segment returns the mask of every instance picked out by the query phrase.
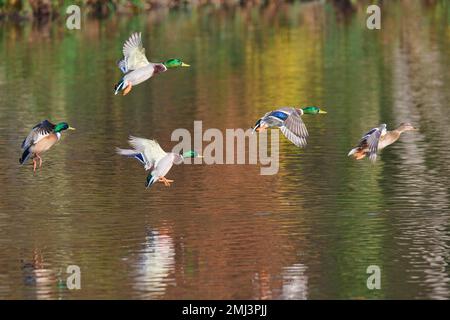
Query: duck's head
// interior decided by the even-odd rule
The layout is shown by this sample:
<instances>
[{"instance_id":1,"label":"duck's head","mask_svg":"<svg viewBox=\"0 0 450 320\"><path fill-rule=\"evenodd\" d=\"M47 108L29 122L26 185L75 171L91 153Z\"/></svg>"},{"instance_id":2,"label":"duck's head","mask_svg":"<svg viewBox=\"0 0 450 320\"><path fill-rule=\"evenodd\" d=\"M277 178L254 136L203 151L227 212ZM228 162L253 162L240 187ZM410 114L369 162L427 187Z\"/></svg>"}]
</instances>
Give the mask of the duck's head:
<instances>
[{"instance_id":1,"label":"duck's head","mask_svg":"<svg viewBox=\"0 0 450 320\"><path fill-rule=\"evenodd\" d=\"M315 106L309 106L301 108L303 114L326 114L327 112L323 110L319 107Z\"/></svg>"},{"instance_id":2,"label":"duck's head","mask_svg":"<svg viewBox=\"0 0 450 320\"><path fill-rule=\"evenodd\" d=\"M410 131L415 131L419 130L410 123L401 123L399 127L396 129L401 132Z\"/></svg>"},{"instance_id":3,"label":"duck's head","mask_svg":"<svg viewBox=\"0 0 450 320\"><path fill-rule=\"evenodd\" d=\"M163 63L168 69L172 68L183 67L190 67L190 65L185 63L180 59L169 59Z\"/></svg>"},{"instance_id":4,"label":"duck's head","mask_svg":"<svg viewBox=\"0 0 450 320\"><path fill-rule=\"evenodd\" d=\"M56 133L66 130L75 130L75 128L69 126L68 123L64 122L61 122L57 124L56 125L54 129L55 134Z\"/></svg>"},{"instance_id":5,"label":"duck's head","mask_svg":"<svg viewBox=\"0 0 450 320\"><path fill-rule=\"evenodd\" d=\"M182 157L185 158L203 158L203 156L202 156L197 152L193 150L190 150L182 154Z\"/></svg>"}]
</instances>

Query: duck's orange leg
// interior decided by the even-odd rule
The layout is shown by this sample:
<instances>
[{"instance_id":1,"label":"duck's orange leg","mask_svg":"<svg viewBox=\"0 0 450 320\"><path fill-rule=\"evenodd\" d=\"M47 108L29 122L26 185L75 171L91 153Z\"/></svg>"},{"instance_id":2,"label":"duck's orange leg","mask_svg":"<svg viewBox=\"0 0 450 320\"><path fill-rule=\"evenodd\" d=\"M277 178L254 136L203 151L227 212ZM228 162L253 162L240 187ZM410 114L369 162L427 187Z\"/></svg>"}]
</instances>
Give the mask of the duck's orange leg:
<instances>
[{"instance_id":1,"label":"duck's orange leg","mask_svg":"<svg viewBox=\"0 0 450 320\"><path fill-rule=\"evenodd\" d=\"M36 156L39 160L39 168L41 168L42 164L42 159L37 153Z\"/></svg>"},{"instance_id":2,"label":"duck's orange leg","mask_svg":"<svg viewBox=\"0 0 450 320\"><path fill-rule=\"evenodd\" d=\"M263 125L257 128L256 131L258 132L262 132L268 128L268 125L267 124L263 124Z\"/></svg>"},{"instance_id":3,"label":"duck's orange leg","mask_svg":"<svg viewBox=\"0 0 450 320\"><path fill-rule=\"evenodd\" d=\"M36 172L37 162L36 164L36 160L37 159L33 158L33 172Z\"/></svg>"},{"instance_id":4,"label":"duck's orange leg","mask_svg":"<svg viewBox=\"0 0 450 320\"><path fill-rule=\"evenodd\" d=\"M174 180L170 180L164 177L160 177L158 181L162 182L164 183L166 187L170 187L170 183L174 182Z\"/></svg>"},{"instance_id":5,"label":"duck's orange leg","mask_svg":"<svg viewBox=\"0 0 450 320\"><path fill-rule=\"evenodd\" d=\"M362 152L358 152L354 154L354 156L356 160L360 160L364 158L365 158L366 155L364 151L360 151Z\"/></svg>"},{"instance_id":6,"label":"duck's orange leg","mask_svg":"<svg viewBox=\"0 0 450 320\"><path fill-rule=\"evenodd\" d=\"M125 88L123 92L123 96L124 96L130 92L132 88L132 84L130 83L129 82L126 88Z\"/></svg>"}]
</instances>

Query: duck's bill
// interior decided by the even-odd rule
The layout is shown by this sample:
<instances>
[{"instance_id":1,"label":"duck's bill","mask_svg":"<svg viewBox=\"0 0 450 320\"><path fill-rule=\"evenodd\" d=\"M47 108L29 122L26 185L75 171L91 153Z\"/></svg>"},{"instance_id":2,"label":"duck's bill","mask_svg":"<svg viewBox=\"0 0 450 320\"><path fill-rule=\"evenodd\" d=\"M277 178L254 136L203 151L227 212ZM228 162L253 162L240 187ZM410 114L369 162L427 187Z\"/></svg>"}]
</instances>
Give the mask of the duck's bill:
<instances>
[{"instance_id":1,"label":"duck's bill","mask_svg":"<svg viewBox=\"0 0 450 320\"><path fill-rule=\"evenodd\" d=\"M76 130L76 128L72 127L69 126L68 130Z\"/></svg>"},{"instance_id":2,"label":"duck's bill","mask_svg":"<svg viewBox=\"0 0 450 320\"><path fill-rule=\"evenodd\" d=\"M319 110L319 112L317 113L322 114L326 114L327 112L323 110Z\"/></svg>"},{"instance_id":3,"label":"duck's bill","mask_svg":"<svg viewBox=\"0 0 450 320\"><path fill-rule=\"evenodd\" d=\"M183 67L190 67L190 65L183 62L181 65Z\"/></svg>"}]
</instances>

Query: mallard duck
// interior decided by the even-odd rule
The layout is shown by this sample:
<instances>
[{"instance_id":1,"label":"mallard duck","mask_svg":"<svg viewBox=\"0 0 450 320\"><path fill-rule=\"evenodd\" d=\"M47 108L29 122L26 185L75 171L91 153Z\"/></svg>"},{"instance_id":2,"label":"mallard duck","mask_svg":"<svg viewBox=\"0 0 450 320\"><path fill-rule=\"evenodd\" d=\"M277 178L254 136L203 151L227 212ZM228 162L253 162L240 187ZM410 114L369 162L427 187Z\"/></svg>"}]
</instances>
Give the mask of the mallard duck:
<instances>
[{"instance_id":1,"label":"mallard duck","mask_svg":"<svg viewBox=\"0 0 450 320\"><path fill-rule=\"evenodd\" d=\"M42 159L40 155L50 149L56 142L60 140L61 136L61 132L65 130L74 130L76 129L71 127L65 122L61 122L57 124L53 124L47 120L45 120L33 127L31 131L27 137L23 140L21 147L23 151L21 158L19 160L19 164L24 164L31 156L33 160L33 171L35 172L37 167L36 158L39 159L39 167L43 166L42 165Z\"/></svg>"},{"instance_id":2,"label":"mallard duck","mask_svg":"<svg viewBox=\"0 0 450 320\"><path fill-rule=\"evenodd\" d=\"M145 81L155 75L167 71L167 69L181 67L187 67L191 66L178 59L170 59L162 63L153 63L148 61L145 55L145 48L143 48L141 37L141 33L133 33L124 44L123 49L123 58L118 62L118 66L125 75L124 76L115 87L115 95L121 90L123 90L123 95L127 94L131 91L132 87Z\"/></svg>"},{"instance_id":3,"label":"mallard duck","mask_svg":"<svg viewBox=\"0 0 450 320\"><path fill-rule=\"evenodd\" d=\"M261 118L257 121L253 129L253 132L257 131L261 132L268 128L279 127L285 137L298 147L304 147L307 143L308 132L306 126L302 120L301 116L305 114L325 114L327 112L315 106L309 106L303 108L287 107L283 107L273 111L268 112Z\"/></svg>"},{"instance_id":4,"label":"mallard duck","mask_svg":"<svg viewBox=\"0 0 450 320\"><path fill-rule=\"evenodd\" d=\"M116 148L116 152L121 155L134 158L144 165L145 170L152 170L147 177L146 184L147 188L151 186L158 181L164 183L167 187L175 180L170 180L164 177L170 170L173 164L181 164L185 158L203 158L195 151L189 151L182 154L172 153L173 152L166 153L160 146L156 140L152 140L131 136L129 138L129 143L134 149L126 149Z\"/></svg>"},{"instance_id":5,"label":"mallard duck","mask_svg":"<svg viewBox=\"0 0 450 320\"><path fill-rule=\"evenodd\" d=\"M377 158L377 153L386 147L392 144L398 140L403 132L410 131L415 131L419 129L417 129L409 123L402 123L399 127L393 130L389 131L386 130L386 124L382 124L378 127L372 129L363 136L356 147L351 150L348 154L348 156L353 156L356 160L360 160L367 156L368 156L371 161L375 162Z\"/></svg>"}]
</instances>

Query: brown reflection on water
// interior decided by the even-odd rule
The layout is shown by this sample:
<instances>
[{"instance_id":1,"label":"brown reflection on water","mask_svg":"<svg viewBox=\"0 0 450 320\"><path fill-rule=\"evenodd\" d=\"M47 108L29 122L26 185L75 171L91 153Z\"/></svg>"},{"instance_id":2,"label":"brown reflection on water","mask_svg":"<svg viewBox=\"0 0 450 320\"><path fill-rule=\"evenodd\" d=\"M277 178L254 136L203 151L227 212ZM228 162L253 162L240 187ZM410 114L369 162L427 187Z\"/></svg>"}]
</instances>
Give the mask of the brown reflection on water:
<instances>
[{"instance_id":1,"label":"brown reflection on water","mask_svg":"<svg viewBox=\"0 0 450 320\"><path fill-rule=\"evenodd\" d=\"M349 13L319 2L256 9L216 10L205 8L189 12L155 12L136 18L116 17L100 21L86 20L81 32L69 32L56 23L34 27L28 24L17 26L0 24L0 260L0 298L58 299L91 298L193 299L434 298L448 298L449 192L448 183L450 154L448 125L449 85L448 7L442 0L426 6L417 0L383 4L383 30L370 32L365 27L365 7L358 5ZM160 184L147 191L144 186L146 173L137 162L114 155L114 146L125 147L128 134L157 138L166 151L175 145L169 136L176 127L193 131L193 120L203 120L203 129L249 128L259 116L276 106L320 104L329 114L304 118L310 133L308 148L299 151L280 135L280 167L277 175L261 176L259 165L175 165L168 176L176 181L168 190ZM138 86L127 97L113 96L113 84L121 77L115 65L121 51L121 42L134 30L141 30L152 62L178 56L193 66L188 70L172 70ZM68 122L79 130L64 134L61 143L44 156L44 167L33 176L30 166L18 167L19 145L31 126L45 118ZM346 154L362 133L384 121L391 128L406 120L418 125L420 132L403 135L399 142L385 150L376 165L348 160ZM65 287L66 267L72 263L81 266L82 290L72 292ZM376 292L366 289L366 268L373 263L382 268L382 289Z\"/></svg>"}]
</instances>

